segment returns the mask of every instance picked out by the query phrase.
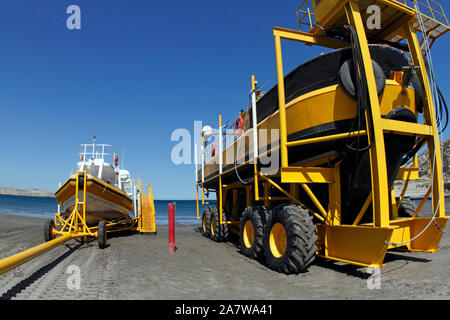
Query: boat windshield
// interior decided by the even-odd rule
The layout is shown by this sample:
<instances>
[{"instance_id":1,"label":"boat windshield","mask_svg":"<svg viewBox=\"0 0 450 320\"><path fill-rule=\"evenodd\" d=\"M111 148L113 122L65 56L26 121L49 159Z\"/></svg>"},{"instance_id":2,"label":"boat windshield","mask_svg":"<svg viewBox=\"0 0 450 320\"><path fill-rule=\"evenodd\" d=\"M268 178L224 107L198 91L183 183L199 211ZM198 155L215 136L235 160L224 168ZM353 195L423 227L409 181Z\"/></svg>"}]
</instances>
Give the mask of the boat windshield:
<instances>
[{"instance_id":1,"label":"boat windshield","mask_svg":"<svg viewBox=\"0 0 450 320\"><path fill-rule=\"evenodd\" d=\"M79 162L83 162L91 160L100 159L104 160L106 162L113 162L116 154L114 150L112 145L106 144L80 144Z\"/></svg>"}]
</instances>

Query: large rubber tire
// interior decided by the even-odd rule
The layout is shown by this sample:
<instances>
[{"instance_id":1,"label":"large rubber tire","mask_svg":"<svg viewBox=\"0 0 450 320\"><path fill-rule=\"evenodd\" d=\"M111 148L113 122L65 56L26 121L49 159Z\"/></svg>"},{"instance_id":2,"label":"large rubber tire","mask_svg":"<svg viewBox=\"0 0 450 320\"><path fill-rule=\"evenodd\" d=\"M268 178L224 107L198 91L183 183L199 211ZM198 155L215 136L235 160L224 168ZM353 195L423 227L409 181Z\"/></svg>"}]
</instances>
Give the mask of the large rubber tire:
<instances>
[{"instance_id":1,"label":"large rubber tire","mask_svg":"<svg viewBox=\"0 0 450 320\"><path fill-rule=\"evenodd\" d=\"M349 59L342 64L339 71L339 81L342 88L345 93L352 98L355 99L356 94L355 91L355 85L354 81L355 77L355 73L353 63L353 59ZM378 95L381 95L386 85L386 77L382 68L376 61L372 60Z\"/></svg>"},{"instance_id":2,"label":"large rubber tire","mask_svg":"<svg viewBox=\"0 0 450 320\"><path fill-rule=\"evenodd\" d=\"M244 211L241 218L240 229L240 250L244 255L253 259L258 260L264 258L264 232L268 217L268 210L264 207L258 207L254 206L252 207L247 207Z\"/></svg>"},{"instance_id":3,"label":"large rubber tire","mask_svg":"<svg viewBox=\"0 0 450 320\"><path fill-rule=\"evenodd\" d=\"M102 249L106 248L107 244L107 235L106 222L104 221L100 221L98 225L98 245L100 249Z\"/></svg>"},{"instance_id":4,"label":"large rubber tire","mask_svg":"<svg viewBox=\"0 0 450 320\"><path fill-rule=\"evenodd\" d=\"M211 207L208 207L204 209L202 219L202 233L205 237L209 237L210 235L210 230L211 212Z\"/></svg>"},{"instance_id":5,"label":"large rubber tire","mask_svg":"<svg viewBox=\"0 0 450 320\"><path fill-rule=\"evenodd\" d=\"M55 238L53 232L53 231L55 228L54 221L51 219L49 219L45 221L44 228L44 238L46 242L53 240Z\"/></svg>"},{"instance_id":6,"label":"large rubber tire","mask_svg":"<svg viewBox=\"0 0 450 320\"><path fill-rule=\"evenodd\" d=\"M221 224L220 227L220 233L221 241L228 241L230 237L230 235L229 224ZM223 216L222 218L224 222L227 222L227 215L224 210L223 212Z\"/></svg>"},{"instance_id":7,"label":"large rubber tire","mask_svg":"<svg viewBox=\"0 0 450 320\"><path fill-rule=\"evenodd\" d=\"M403 153L407 153L415 146L416 136L397 135L387 134L385 137L385 141L387 144L388 137L392 137L389 139L390 147ZM409 109L405 107L397 107L389 112L386 116L386 119L396 120L406 122L417 123L417 119L414 113Z\"/></svg>"},{"instance_id":8,"label":"large rubber tire","mask_svg":"<svg viewBox=\"0 0 450 320\"><path fill-rule=\"evenodd\" d=\"M270 217L266 230L264 240L264 244L267 266L273 270L287 274L297 274L305 270L311 265L314 260L317 249L316 241L317 241L316 229L312 218L306 210L294 205L279 206L274 208Z\"/></svg>"},{"instance_id":9,"label":"large rubber tire","mask_svg":"<svg viewBox=\"0 0 450 320\"><path fill-rule=\"evenodd\" d=\"M229 237L229 229L228 224L220 224L220 216L217 208L213 207L212 209L211 207L210 235L211 239L217 242L220 242L227 241ZM223 221L226 221L226 215L224 211L223 214L223 218L222 216Z\"/></svg>"},{"instance_id":10,"label":"large rubber tire","mask_svg":"<svg viewBox=\"0 0 450 320\"><path fill-rule=\"evenodd\" d=\"M417 208L416 204L408 198L403 198L401 203L398 209L398 216L400 217L411 218L414 214Z\"/></svg>"}]
</instances>

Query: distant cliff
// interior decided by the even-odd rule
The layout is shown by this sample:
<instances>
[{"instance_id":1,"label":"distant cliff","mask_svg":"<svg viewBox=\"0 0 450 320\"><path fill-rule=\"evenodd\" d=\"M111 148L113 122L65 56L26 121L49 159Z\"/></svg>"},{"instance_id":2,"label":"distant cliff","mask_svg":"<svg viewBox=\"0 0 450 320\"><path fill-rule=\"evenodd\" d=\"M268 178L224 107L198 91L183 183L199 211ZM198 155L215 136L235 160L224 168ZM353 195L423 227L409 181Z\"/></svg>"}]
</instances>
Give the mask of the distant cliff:
<instances>
[{"instance_id":1,"label":"distant cliff","mask_svg":"<svg viewBox=\"0 0 450 320\"><path fill-rule=\"evenodd\" d=\"M55 197L53 193L48 191L36 189L24 189L6 188L0 187L0 194L3 195L12 195L21 196L42 197Z\"/></svg>"},{"instance_id":2,"label":"distant cliff","mask_svg":"<svg viewBox=\"0 0 450 320\"><path fill-rule=\"evenodd\" d=\"M444 184L450 184L450 138L442 143L441 150L442 148L442 160L443 174ZM430 162L428 154L428 149L418 156L419 170L419 174L421 178L429 180L431 173L430 166Z\"/></svg>"},{"instance_id":3,"label":"distant cliff","mask_svg":"<svg viewBox=\"0 0 450 320\"><path fill-rule=\"evenodd\" d=\"M410 181L407 191L406 195L412 197L424 195L427 191L430 185L430 181L431 169L430 162L428 154L428 148L425 151L418 155L419 179ZM443 175L444 187L446 190L446 197L448 191L450 188L450 138L442 143L441 147L442 153L442 163ZM396 196L400 193L404 183L403 181L396 181L394 185L396 192ZM412 162L410 162L405 166L412 166Z\"/></svg>"}]
</instances>

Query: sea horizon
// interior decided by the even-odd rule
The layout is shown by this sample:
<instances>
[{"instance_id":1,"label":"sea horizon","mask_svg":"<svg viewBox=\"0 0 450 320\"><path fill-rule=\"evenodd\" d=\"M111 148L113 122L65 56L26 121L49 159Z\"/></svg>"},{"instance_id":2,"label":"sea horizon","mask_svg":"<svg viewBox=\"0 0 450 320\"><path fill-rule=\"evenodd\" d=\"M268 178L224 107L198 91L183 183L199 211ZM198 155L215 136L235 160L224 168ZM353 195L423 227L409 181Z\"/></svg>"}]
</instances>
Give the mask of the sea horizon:
<instances>
[{"instance_id":1,"label":"sea horizon","mask_svg":"<svg viewBox=\"0 0 450 320\"><path fill-rule=\"evenodd\" d=\"M14 195L8 195L0 194L0 214L4 214L18 216L22 216L38 218L53 218L57 210L57 203L55 197L45 197ZM168 225L168 210L167 203L180 203L175 206L175 222L179 224L191 225L200 223L197 219L197 209L196 200L170 199L166 200L154 200L156 215L156 225ZM199 209L201 213L204 207L204 206L200 204Z\"/></svg>"}]
</instances>

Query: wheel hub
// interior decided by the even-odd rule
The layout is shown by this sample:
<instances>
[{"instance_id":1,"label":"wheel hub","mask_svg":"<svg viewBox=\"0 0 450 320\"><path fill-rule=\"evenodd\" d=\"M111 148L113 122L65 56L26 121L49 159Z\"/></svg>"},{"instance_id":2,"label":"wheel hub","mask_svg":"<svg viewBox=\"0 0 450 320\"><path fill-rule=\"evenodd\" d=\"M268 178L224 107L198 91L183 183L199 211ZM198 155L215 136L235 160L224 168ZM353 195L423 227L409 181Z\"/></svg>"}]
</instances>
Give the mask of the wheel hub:
<instances>
[{"instance_id":1,"label":"wheel hub","mask_svg":"<svg viewBox=\"0 0 450 320\"><path fill-rule=\"evenodd\" d=\"M247 248L251 248L253 246L254 242L254 228L253 223L249 220L244 224L243 237L244 243Z\"/></svg>"},{"instance_id":2,"label":"wheel hub","mask_svg":"<svg viewBox=\"0 0 450 320\"><path fill-rule=\"evenodd\" d=\"M213 217L211 217L211 233L214 237L215 233L216 230L215 229L216 226L215 225L215 218Z\"/></svg>"},{"instance_id":3,"label":"wheel hub","mask_svg":"<svg viewBox=\"0 0 450 320\"><path fill-rule=\"evenodd\" d=\"M284 254L286 250L287 246L287 238L286 231L284 227L281 223L275 223L271 229L270 234L270 248L272 255L276 258L281 258Z\"/></svg>"}]
</instances>

